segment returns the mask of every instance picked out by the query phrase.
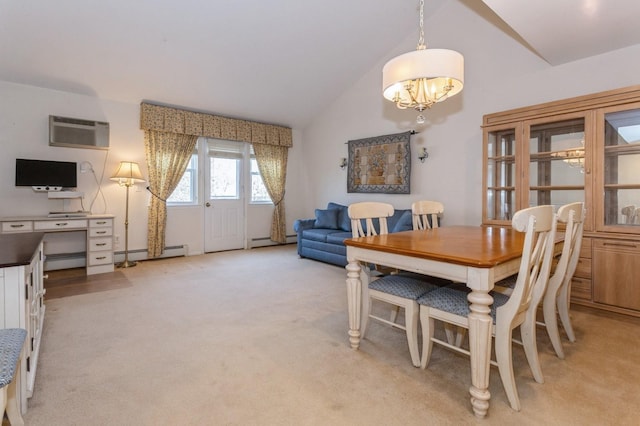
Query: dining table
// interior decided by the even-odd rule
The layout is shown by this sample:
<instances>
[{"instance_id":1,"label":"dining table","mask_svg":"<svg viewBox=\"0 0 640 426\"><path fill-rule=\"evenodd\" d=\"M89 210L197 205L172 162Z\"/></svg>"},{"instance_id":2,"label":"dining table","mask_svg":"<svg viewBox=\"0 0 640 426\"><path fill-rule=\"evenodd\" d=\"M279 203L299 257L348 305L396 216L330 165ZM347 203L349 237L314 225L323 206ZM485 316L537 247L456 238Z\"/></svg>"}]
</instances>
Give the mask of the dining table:
<instances>
[{"instance_id":1,"label":"dining table","mask_svg":"<svg viewBox=\"0 0 640 426\"><path fill-rule=\"evenodd\" d=\"M470 304L469 325L469 339L471 374L470 400L475 417L484 418L488 412L490 399L489 382L492 331L493 323L489 309L494 300L489 293L497 281L517 273L519 269L525 234L508 227L486 226L443 226L434 229L406 231L380 235L346 239L347 255L347 292L349 329L348 334L351 347L358 350L360 344L362 317L362 302L368 303L368 285L371 278L371 264L381 265L426 275L438 277L465 284L471 291L467 297Z\"/></svg>"}]
</instances>

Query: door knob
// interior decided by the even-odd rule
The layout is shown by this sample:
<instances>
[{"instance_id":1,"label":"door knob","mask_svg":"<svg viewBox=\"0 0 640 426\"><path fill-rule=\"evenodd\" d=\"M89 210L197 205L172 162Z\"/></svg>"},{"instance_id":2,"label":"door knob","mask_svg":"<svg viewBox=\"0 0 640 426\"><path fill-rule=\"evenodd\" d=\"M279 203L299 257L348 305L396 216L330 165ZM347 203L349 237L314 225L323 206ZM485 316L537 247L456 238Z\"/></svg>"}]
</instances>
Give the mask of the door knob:
<instances>
[{"instance_id":1,"label":"door knob","mask_svg":"<svg viewBox=\"0 0 640 426\"><path fill-rule=\"evenodd\" d=\"M211 205L211 203L210 202L206 202L205 205L206 207L210 207Z\"/></svg>"}]
</instances>

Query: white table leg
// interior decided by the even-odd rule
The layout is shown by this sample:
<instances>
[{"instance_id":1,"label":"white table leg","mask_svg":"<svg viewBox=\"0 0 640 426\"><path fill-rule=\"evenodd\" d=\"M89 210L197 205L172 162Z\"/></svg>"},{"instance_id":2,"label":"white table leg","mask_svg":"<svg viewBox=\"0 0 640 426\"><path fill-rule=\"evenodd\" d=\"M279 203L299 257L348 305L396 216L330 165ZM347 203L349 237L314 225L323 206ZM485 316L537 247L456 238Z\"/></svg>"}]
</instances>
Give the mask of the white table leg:
<instances>
[{"instance_id":1,"label":"white table leg","mask_svg":"<svg viewBox=\"0 0 640 426\"><path fill-rule=\"evenodd\" d=\"M489 407L490 393L488 389L489 382L491 347L492 329L492 319L490 315L490 306L493 302L493 298L488 294L486 290L474 290L467 296L470 303L469 326L469 337L472 385L470 388L471 402L476 417L481 418L485 417Z\"/></svg>"},{"instance_id":2,"label":"white table leg","mask_svg":"<svg viewBox=\"0 0 640 426\"><path fill-rule=\"evenodd\" d=\"M362 295L362 283L360 277L361 268L358 261L350 260L346 267L347 273L346 285L347 285L348 316L349 324L349 338L352 349L358 349L360 342L361 309Z\"/></svg>"}]
</instances>

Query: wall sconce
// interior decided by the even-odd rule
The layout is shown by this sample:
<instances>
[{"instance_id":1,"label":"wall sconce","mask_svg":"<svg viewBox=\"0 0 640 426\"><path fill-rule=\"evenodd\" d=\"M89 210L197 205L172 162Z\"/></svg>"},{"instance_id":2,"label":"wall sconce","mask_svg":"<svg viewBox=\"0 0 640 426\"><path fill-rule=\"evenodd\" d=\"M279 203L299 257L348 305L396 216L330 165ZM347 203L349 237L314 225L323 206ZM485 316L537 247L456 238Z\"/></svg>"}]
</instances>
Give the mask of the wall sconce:
<instances>
[{"instance_id":1,"label":"wall sconce","mask_svg":"<svg viewBox=\"0 0 640 426\"><path fill-rule=\"evenodd\" d=\"M347 158L341 158L339 165L342 170L344 170L347 166Z\"/></svg>"},{"instance_id":2,"label":"wall sconce","mask_svg":"<svg viewBox=\"0 0 640 426\"><path fill-rule=\"evenodd\" d=\"M429 155L427 152L427 151L426 147L424 147L419 151L418 158L421 162L422 163L424 163L425 159L426 159L430 156Z\"/></svg>"}]
</instances>

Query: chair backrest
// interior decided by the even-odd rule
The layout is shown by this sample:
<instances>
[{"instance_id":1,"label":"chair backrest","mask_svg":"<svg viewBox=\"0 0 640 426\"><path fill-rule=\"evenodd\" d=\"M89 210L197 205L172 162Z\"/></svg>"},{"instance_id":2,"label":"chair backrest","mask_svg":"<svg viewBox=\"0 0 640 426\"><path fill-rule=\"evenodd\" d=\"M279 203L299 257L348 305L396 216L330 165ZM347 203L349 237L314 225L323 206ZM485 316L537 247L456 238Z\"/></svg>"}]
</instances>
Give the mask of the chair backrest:
<instances>
[{"instance_id":1,"label":"chair backrest","mask_svg":"<svg viewBox=\"0 0 640 426\"><path fill-rule=\"evenodd\" d=\"M376 235L388 234L387 218L394 214L394 208L391 204L378 202L360 202L349 205L348 210L349 218L351 219L352 233L353 238ZM373 219L377 219L379 230L376 230ZM365 220L365 226L363 229L362 220Z\"/></svg>"},{"instance_id":2,"label":"chair backrest","mask_svg":"<svg viewBox=\"0 0 640 426\"><path fill-rule=\"evenodd\" d=\"M554 253L556 226L557 221L551 205L544 205L520 210L515 213L512 222L513 229L526 233L518 276L512 293L507 302L497 309L497 319L496 323L501 322L503 317L509 323L521 323L528 308L534 299L539 303L543 296L547 285Z\"/></svg>"},{"instance_id":3,"label":"chair backrest","mask_svg":"<svg viewBox=\"0 0 640 426\"><path fill-rule=\"evenodd\" d=\"M424 201L418 201L413 203L411 209L412 207L413 229L416 230L421 230L433 228L438 228L438 216L443 213L444 207L442 203L435 201L422 200Z\"/></svg>"},{"instance_id":4,"label":"chair backrest","mask_svg":"<svg viewBox=\"0 0 640 426\"><path fill-rule=\"evenodd\" d=\"M584 202L577 202L561 206L557 213L557 217L558 221L566 224L563 247L560 257L553 275L549 281L549 285L555 287L564 282L565 284L572 278L578 263L582 241L584 213Z\"/></svg>"}]
</instances>

